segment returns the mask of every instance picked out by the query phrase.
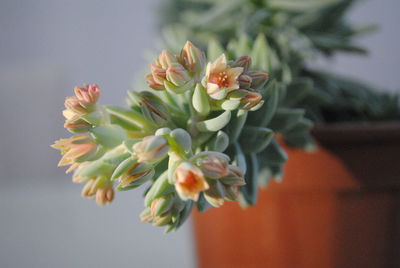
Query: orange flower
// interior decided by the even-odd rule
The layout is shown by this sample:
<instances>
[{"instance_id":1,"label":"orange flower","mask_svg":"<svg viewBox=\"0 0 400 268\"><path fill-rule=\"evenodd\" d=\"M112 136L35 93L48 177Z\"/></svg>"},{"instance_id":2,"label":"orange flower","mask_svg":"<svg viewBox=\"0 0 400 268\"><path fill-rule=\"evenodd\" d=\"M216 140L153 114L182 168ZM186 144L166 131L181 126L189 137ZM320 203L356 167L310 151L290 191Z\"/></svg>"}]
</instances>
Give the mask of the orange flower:
<instances>
[{"instance_id":1,"label":"orange flower","mask_svg":"<svg viewBox=\"0 0 400 268\"><path fill-rule=\"evenodd\" d=\"M202 172L198 167L191 163L187 162L184 162L179 165L175 171L175 180L176 178L175 184L176 190L181 198L184 200L191 199L197 202L200 192L209 189L209 186Z\"/></svg>"},{"instance_id":2,"label":"orange flower","mask_svg":"<svg viewBox=\"0 0 400 268\"><path fill-rule=\"evenodd\" d=\"M243 67L230 67L227 63L226 57L223 53L220 57L213 62L208 64L206 70L206 74L203 80L203 85L206 89L210 97L214 99L219 100L223 99L228 93L234 90L239 89L239 83L238 79L240 75L243 71Z\"/></svg>"}]
</instances>

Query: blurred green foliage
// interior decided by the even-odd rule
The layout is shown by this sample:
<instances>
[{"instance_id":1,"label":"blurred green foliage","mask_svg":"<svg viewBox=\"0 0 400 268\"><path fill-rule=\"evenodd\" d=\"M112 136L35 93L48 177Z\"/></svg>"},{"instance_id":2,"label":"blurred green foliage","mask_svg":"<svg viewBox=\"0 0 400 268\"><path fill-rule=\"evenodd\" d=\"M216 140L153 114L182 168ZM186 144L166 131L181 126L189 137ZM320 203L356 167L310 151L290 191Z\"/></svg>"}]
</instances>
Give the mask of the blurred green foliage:
<instances>
[{"instance_id":1,"label":"blurred green foliage","mask_svg":"<svg viewBox=\"0 0 400 268\"><path fill-rule=\"evenodd\" d=\"M375 89L367 84L351 78L339 76L328 71L315 70L310 64L319 57L331 57L339 52L366 55L368 51L356 43L357 38L376 30L376 26L372 25L360 26L350 23L346 15L354 4L364 0L195 0L168 0L161 9L162 19L161 26L165 45L173 50L181 47L184 42L189 39L204 49L220 49L233 56L241 56L253 50L259 51L257 55L251 55L257 68L269 70L282 88L281 105L293 108L304 108L308 118L318 123L328 123L348 121L376 121L400 119L399 96Z\"/></svg>"}]
</instances>

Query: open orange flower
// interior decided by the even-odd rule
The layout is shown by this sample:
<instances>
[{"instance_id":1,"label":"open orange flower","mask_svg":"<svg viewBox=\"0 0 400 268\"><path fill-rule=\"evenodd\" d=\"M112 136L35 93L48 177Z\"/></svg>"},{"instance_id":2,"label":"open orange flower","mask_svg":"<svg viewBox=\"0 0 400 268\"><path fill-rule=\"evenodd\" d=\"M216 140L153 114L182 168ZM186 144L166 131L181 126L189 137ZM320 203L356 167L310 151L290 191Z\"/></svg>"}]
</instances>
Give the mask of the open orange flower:
<instances>
[{"instance_id":1,"label":"open orange flower","mask_svg":"<svg viewBox=\"0 0 400 268\"><path fill-rule=\"evenodd\" d=\"M202 83L210 97L214 99L219 100L223 99L228 93L234 90L239 89L239 83L238 79L240 75L243 71L243 67L230 67L227 63L226 56L223 54L213 62L208 64L206 69L206 73Z\"/></svg>"},{"instance_id":2,"label":"open orange flower","mask_svg":"<svg viewBox=\"0 0 400 268\"><path fill-rule=\"evenodd\" d=\"M209 189L209 186L202 172L198 167L191 163L187 162L182 162L177 168L175 172L175 187L180 197L184 200L191 199L197 202L200 192Z\"/></svg>"}]
</instances>

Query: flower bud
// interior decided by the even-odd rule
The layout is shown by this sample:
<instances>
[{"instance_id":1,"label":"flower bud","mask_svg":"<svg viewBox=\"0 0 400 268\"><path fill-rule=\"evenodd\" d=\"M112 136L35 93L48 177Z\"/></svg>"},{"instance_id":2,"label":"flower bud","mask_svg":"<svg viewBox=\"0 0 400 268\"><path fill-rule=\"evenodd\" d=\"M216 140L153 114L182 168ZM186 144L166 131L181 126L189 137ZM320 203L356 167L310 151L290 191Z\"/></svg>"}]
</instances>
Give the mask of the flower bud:
<instances>
[{"instance_id":1,"label":"flower bud","mask_svg":"<svg viewBox=\"0 0 400 268\"><path fill-rule=\"evenodd\" d=\"M74 92L75 90L75 94L78 100L83 103L94 104L98 101L100 94L100 90L98 86L99 85L94 84L92 85L86 85L82 88L78 87L75 87Z\"/></svg>"},{"instance_id":2,"label":"flower bud","mask_svg":"<svg viewBox=\"0 0 400 268\"><path fill-rule=\"evenodd\" d=\"M147 91L137 92L130 91L129 93L130 99L128 99L134 103L132 104L140 106L142 113L146 118L148 120L158 125L164 125L169 119L169 113L166 107L161 99L157 96L151 92Z\"/></svg>"},{"instance_id":3,"label":"flower bud","mask_svg":"<svg viewBox=\"0 0 400 268\"><path fill-rule=\"evenodd\" d=\"M148 136L144 137L142 141L137 143L133 145L133 150L138 158L138 162L147 162L152 163L160 161L165 157L166 157L169 149L168 141L162 136Z\"/></svg>"},{"instance_id":4,"label":"flower bud","mask_svg":"<svg viewBox=\"0 0 400 268\"><path fill-rule=\"evenodd\" d=\"M152 201L150 208L150 214L154 217L159 216L163 214L168 212L172 207L174 202L173 198L169 196L165 196L160 198L159 198Z\"/></svg>"},{"instance_id":5,"label":"flower bud","mask_svg":"<svg viewBox=\"0 0 400 268\"><path fill-rule=\"evenodd\" d=\"M94 140L90 137L86 136L75 136L70 138L57 140L52 146L52 147L61 151L62 157L58 165L59 166L71 165L78 161L84 157L86 157L90 155L96 151L97 145Z\"/></svg>"},{"instance_id":6,"label":"flower bud","mask_svg":"<svg viewBox=\"0 0 400 268\"><path fill-rule=\"evenodd\" d=\"M256 89L262 88L265 85L269 78L269 74L267 72L257 71L252 71L247 73L252 79L251 88Z\"/></svg>"},{"instance_id":7,"label":"flower bud","mask_svg":"<svg viewBox=\"0 0 400 268\"><path fill-rule=\"evenodd\" d=\"M82 105L77 97L73 96L69 97L67 97L64 104L67 109L77 114L84 114L88 113L87 109Z\"/></svg>"},{"instance_id":8,"label":"flower bud","mask_svg":"<svg viewBox=\"0 0 400 268\"><path fill-rule=\"evenodd\" d=\"M64 109L63 114L66 119L65 123L64 124L64 128L73 133L83 133L89 131L92 127L92 125L86 121L82 119L81 119L80 115L76 114L70 110L65 110Z\"/></svg>"},{"instance_id":9,"label":"flower bud","mask_svg":"<svg viewBox=\"0 0 400 268\"><path fill-rule=\"evenodd\" d=\"M209 186L201 170L196 166L192 163L188 162L183 162L175 169L175 184L176 190L180 197L184 200L191 199L197 201L201 191L208 190Z\"/></svg>"},{"instance_id":10,"label":"flower bud","mask_svg":"<svg viewBox=\"0 0 400 268\"><path fill-rule=\"evenodd\" d=\"M244 73L248 71L248 70L251 65L251 57L247 56L241 56L243 57L239 57L238 59L231 63L230 64L231 67L242 67Z\"/></svg>"},{"instance_id":11,"label":"flower bud","mask_svg":"<svg viewBox=\"0 0 400 268\"><path fill-rule=\"evenodd\" d=\"M112 184L107 178L101 177L96 178L98 179L92 179L87 182L82 190L82 196L88 198L97 200L96 201L96 202L99 206L103 206L107 203L111 203L113 201L114 197L114 190L112 186Z\"/></svg>"},{"instance_id":12,"label":"flower bud","mask_svg":"<svg viewBox=\"0 0 400 268\"><path fill-rule=\"evenodd\" d=\"M169 213L170 214L168 214L164 216L157 216L152 219L152 224L155 226L164 226L170 224L172 219L173 219L173 215Z\"/></svg>"},{"instance_id":13,"label":"flower bud","mask_svg":"<svg viewBox=\"0 0 400 268\"><path fill-rule=\"evenodd\" d=\"M178 62L175 56L168 51L167 50L163 50L160 55L157 62L162 69L167 69L168 67L178 63Z\"/></svg>"},{"instance_id":14,"label":"flower bud","mask_svg":"<svg viewBox=\"0 0 400 268\"><path fill-rule=\"evenodd\" d=\"M134 183L138 185L139 185L145 182L150 179L154 176L154 170L152 165L145 163L135 163L129 170L123 174L118 178L119 185L117 189L120 188L122 189L131 186L133 182Z\"/></svg>"},{"instance_id":15,"label":"flower bud","mask_svg":"<svg viewBox=\"0 0 400 268\"><path fill-rule=\"evenodd\" d=\"M243 74L239 76L239 85L241 89L247 89L251 87L252 82L252 78L249 76L245 74Z\"/></svg>"},{"instance_id":16,"label":"flower bud","mask_svg":"<svg viewBox=\"0 0 400 268\"><path fill-rule=\"evenodd\" d=\"M245 96L241 99L242 107L243 110L249 110L256 106L257 105L262 101L262 96L260 93L252 91L246 90L245 91Z\"/></svg>"},{"instance_id":17,"label":"flower bud","mask_svg":"<svg viewBox=\"0 0 400 268\"><path fill-rule=\"evenodd\" d=\"M144 212L143 210L142 213L140 215L140 220L143 222L151 222L153 218L151 215L150 210L150 208L145 208Z\"/></svg>"},{"instance_id":18,"label":"flower bud","mask_svg":"<svg viewBox=\"0 0 400 268\"><path fill-rule=\"evenodd\" d=\"M164 85L156 82L152 74L148 74L146 77L148 85L149 85L149 87L155 90L165 90L165 89Z\"/></svg>"},{"instance_id":19,"label":"flower bud","mask_svg":"<svg viewBox=\"0 0 400 268\"><path fill-rule=\"evenodd\" d=\"M225 187L225 191L226 195L225 196L225 200L232 201L236 201L239 195L239 191L237 186L235 185L231 186L227 185Z\"/></svg>"},{"instance_id":20,"label":"flower bud","mask_svg":"<svg viewBox=\"0 0 400 268\"><path fill-rule=\"evenodd\" d=\"M242 186L246 184L244 179L244 175L242 171L238 167L230 164L228 168L229 170L228 174L224 177L219 180L225 185L229 185L231 186L233 185Z\"/></svg>"},{"instance_id":21,"label":"flower bud","mask_svg":"<svg viewBox=\"0 0 400 268\"><path fill-rule=\"evenodd\" d=\"M205 65L206 60L204 52L195 46L189 41L187 41L184 47L181 51L180 58L182 62L182 63L189 71L197 73L202 71Z\"/></svg>"},{"instance_id":22,"label":"flower bud","mask_svg":"<svg viewBox=\"0 0 400 268\"><path fill-rule=\"evenodd\" d=\"M210 203L213 207L217 207L217 208L222 206L224 203L224 198L214 196L210 195L206 192L204 195L204 196L208 203Z\"/></svg>"},{"instance_id":23,"label":"flower bud","mask_svg":"<svg viewBox=\"0 0 400 268\"><path fill-rule=\"evenodd\" d=\"M163 83L166 78L166 70L157 66L158 65L150 64L150 68L151 70L152 76L154 80L157 84L163 84Z\"/></svg>"},{"instance_id":24,"label":"flower bud","mask_svg":"<svg viewBox=\"0 0 400 268\"><path fill-rule=\"evenodd\" d=\"M204 194L205 199L213 206L215 207L219 207L223 205L224 201L224 198L226 194L224 185L221 182L217 181L213 181L210 185L210 187Z\"/></svg>"},{"instance_id":25,"label":"flower bud","mask_svg":"<svg viewBox=\"0 0 400 268\"><path fill-rule=\"evenodd\" d=\"M201 158L198 162L198 164L203 173L205 177L213 179L217 179L228 175L229 171L228 164L229 166L229 157L221 153L222 154L212 154L203 158Z\"/></svg>"},{"instance_id":26,"label":"flower bud","mask_svg":"<svg viewBox=\"0 0 400 268\"><path fill-rule=\"evenodd\" d=\"M179 87L184 85L191 80L191 77L190 77L188 72L183 66L179 65L169 66L166 72L166 79L174 85Z\"/></svg>"}]
</instances>

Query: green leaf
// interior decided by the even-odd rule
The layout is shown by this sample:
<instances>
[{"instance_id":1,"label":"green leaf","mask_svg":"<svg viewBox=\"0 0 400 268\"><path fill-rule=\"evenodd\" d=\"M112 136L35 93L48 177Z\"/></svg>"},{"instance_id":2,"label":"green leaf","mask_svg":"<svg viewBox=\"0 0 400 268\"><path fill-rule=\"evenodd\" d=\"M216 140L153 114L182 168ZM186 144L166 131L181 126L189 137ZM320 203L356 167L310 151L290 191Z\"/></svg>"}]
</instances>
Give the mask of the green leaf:
<instances>
[{"instance_id":1,"label":"green leaf","mask_svg":"<svg viewBox=\"0 0 400 268\"><path fill-rule=\"evenodd\" d=\"M222 54L224 53L224 50L220 43L216 40L215 39L211 39L208 43L207 55L207 59L210 61L212 61L216 59Z\"/></svg>"},{"instance_id":2,"label":"green leaf","mask_svg":"<svg viewBox=\"0 0 400 268\"><path fill-rule=\"evenodd\" d=\"M208 95L204 87L199 83L198 82L193 93L192 102L194 110L200 114L200 115L205 116L210 112L210 106L209 102Z\"/></svg>"},{"instance_id":3,"label":"green leaf","mask_svg":"<svg viewBox=\"0 0 400 268\"><path fill-rule=\"evenodd\" d=\"M230 99L226 100L223 100L221 104L221 108L224 110L229 111L237 110L240 105L240 100Z\"/></svg>"},{"instance_id":4,"label":"green leaf","mask_svg":"<svg viewBox=\"0 0 400 268\"><path fill-rule=\"evenodd\" d=\"M265 149L271 141L274 136L274 132L270 129L261 127L249 126L245 126L239 139L241 146L246 154L257 153L258 153Z\"/></svg>"},{"instance_id":5,"label":"green leaf","mask_svg":"<svg viewBox=\"0 0 400 268\"><path fill-rule=\"evenodd\" d=\"M257 37L254 43L252 53L251 51L251 56L254 68L263 70L264 71L268 71L270 70L270 66L269 61L270 63L269 54L269 46L265 37L264 34L260 33Z\"/></svg>"},{"instance_id":6,"label":"green leaf","mask_svg":"<svg viewBox=\"0 0 400 268\"><path fill-rule=\"evenodd\" d=\"M223 152L226 150L229 144L229 137L225 132L221 131L219 131L207 144L207 145L206 149L210 151Z\"/></svg>"},{"instance_id":7,"label":"green leaf","mask_svg":"<svg viewBox=\"0 0 400 268\"><path fill-rule=\"evenodd\" d=\"M250 113L249 120L248 120L251 125L266 127L270 122L274 115L279 104L279 90L280 88L276 80L272 80L274 81L269 82L265 90L265 103L260 109L255 112Z\"/></svg>"},{"instance_id":8,"label":"green leaf","mask_svg":"<svg viewBox=\"0 0 400 268\"><path fill-rule=\"evenodd\" d=\"M231 113L230 111L226 111L214 118L199 122L196 125L197 129L202 132L215 132L223 128L229 123L231 117Z\"/></svg>"},{"instance_id":9,"label":"green leaf","mask_svg":"<svg viewBox=\"0 0 400 268\"><path fill-rule=\"evenodd\" d=\"M124 141L123 144L125 149L132 154L134 154L133 147L133 145L137 143L138 142L142 141L142 139L140 138L137 138L133 139L129 139Z\"/></svg>"},{"instance_id":10,"label":"green leaf","mask_svg":"<svg viewBox=\"0 0 400 268\"><path fill-rule=\"evenodd\" d=\"M146 194L145 196L144 203L146 207L150 207L152 201L169 193L171 184L168 183L168 173L166 170L165 172L161 174L159 178L157 178L153 184L150 189Z\"/></svg>"},{"instance_id":11,"label":"green leaf","mask_svg":"<svg viewBox=\"0 0 400 268\"><path fill-rule=\"evenodd\" d=\"M269 0L268 2L270 7L289 11L308 11L312 9L318 9L325 8L341 1L343 0Z\"/></svg>"},{"instance_id":12,"label":"green leaf","mask_svg":"<svg viewBox=\"0 0 400 268\"><path fill-rule=\"evenodd\" d=\"M127 138L125 132L120 126L116 125L106 125L104 126L99 126L94 128L90 131L97 142L101 144L106 147L112 148L120 144Z\"/></svg>"},{"instance_id":13,"label":"green leaf","mask_svg":"<svg viewBox=\"0 0 400 268\"><path fill-rule=\"evenodd\" d=\"M228 134L230 143L234 143L239 137L247 118L248 112L244 110L238 110L234 115L232 119L228 125L227 126L226 131Z\"/></svg>"},{"instance_id":14,"label":"green leaf","mask_svg":"<svg viewBox=\"0 0 400 268\"><path fill-rule=\"evenodd\" d=\"M302 109L297 109L281 108L277 110L276 114L272 120L270 124L271 128L278 132L283 132L287 130L289 130L294 126L301 120L304 115L305 111Z\"/></svg>"},{"instance_id":15,"label":"green leaf","mask_svg":"<svg viewBox=\"0 0 400 268\"><path fill-rule=\"evenodd\" d=\"M314 125L312 121L306 118L301 118L300 120L289 129L282 132L285 135L293 134L295 135L299 133L306 133L310 132L310 131Z\"/></svg>"},{"instance_id":16,"label":"green leaf","mask_svg":"<svg viewBox=\"0 0 400 268\"><path fill-rule=\"evenodd\" d=\"M194 202L190 200L185 202L185 206L183 210L181 211L179 216L179 220L175 226L175 229L179 228L188 218L191 213L192 209L194 205Z\"/></svg>"},{"instance_id":17,"label":"green leaf","mask_svg":"<svg viewBox=\"0 0 400 268\"><path fill-rule=\"evenodd\" d=\"M245 176L246 185L242 186L239 188L242 195L246 203L247 204L251 205L255 205L258 197L258 178L259 168L258 159L256 154L251 154L246 157L246 161L248 168L246 173Z\"/></svg>"},{"instance_id":18,"label":"green leaf","mask_svg":"<svg viewBox=\"0 0 400 268\"><path fill-rule=\"evenodd\" d=\"M114 169L114 166L105 162L101 159L90 162L83 167L79 172L79 176L86 177L93 177L97 176L104 175L110 172Z\"/></svg>"},{"instance_id":19,"label":"green leaf","mask_svg":"<svg viewBox=\"0 0 400 268\"><path fill-rule=\"evenodd\" d=\"M302 101L307 95L309 92L313 90L313 81L309 78L298 78L289 85L287 89L286 96L284 103L284 104L288 106L292 106L296 105Z\"/></svg>"},{"instance_id":20,"label":"green leaf","mask_svg":"<svg viewBox=\"0 0 400 268\"><path fill-rule=\"evenodd\" d=\"M102 121L103 120L103 116L101 112L99 111L94 111L94 112L83 115L80 116L80 118L84 120L90 124L94 126L95 126L99 125Z\"/></svg>"},{"instance_id":21,"label":"green leaf","mask_svg":"<svg viewBox=\"0 0 400 268\"><path fill-rule=\"evenodd\" d=\"M170 91L176 94L180 94L184 93L189 90L193 88L195 85L195 84L194 80L191 80L187 82L187 83L182 86L176 86L170 82L166 80L165 79L164 84L165 88Z\"/></svg>"},{"instance_id":22,"label":"green leaf","mask_svg":"<svg viewBox=\"0 0 400 268\"><path fill-rule=\"evenodd\" d=\"M200 193L199 198L197 202L197 208L200 213L207 211L208 209L212 207L210 204L205 198L203 193Z\"/></svg>"},{"instance_id":23,"label":"green leaf","mask_svg":"<svg viewBox=\"0 0 400 268\"><path fill-rule=\"evenodd\" d=\"M185 153L190 152L192 148L192 140L190 134L186 131L182 129L178 128L179 129L174 129L174 130L170 132L170 136L175 142L175 144L176 144L182 148ZM175 145L173 144L169 144L172 146Z\"/></svg>"},{"instance_id":24,"label":"green leaf","mask_svg":"<svg viewBox=\"0 0 400 268\"><path fill-rule=\"evenodd\" d=\"M132 125L137 128L146 128L153 127L153 125L142 115L136 111L130 109L126 109L121 107L115 106L106 106L106 110L112 115L120 120Z\"/></svg>"},{"instance_id":25,"label":"green leaf","mask_svg":"<svg viewBox=\"0 0 400 268\"><path fill-rule=\"evenodd\" d=\"M240 170L245 174L247 171L247 166L245 157L241 147L239 143L235 141L234 146L234 155L233 164L239 167Z\"/></svg>"},{"instance_id":26,"label":"green leaf","mask_svg":"<svg viewBox=\"0 0 400 268\"><path fill-rule=\"evenodd\" d=\"M288 158L288 156L281 146L278 143L274 137L270 143L259 155L261 162L261 166L266 166L272 164L281 164L287 162Z\"/></svg>"}]
</instances>

